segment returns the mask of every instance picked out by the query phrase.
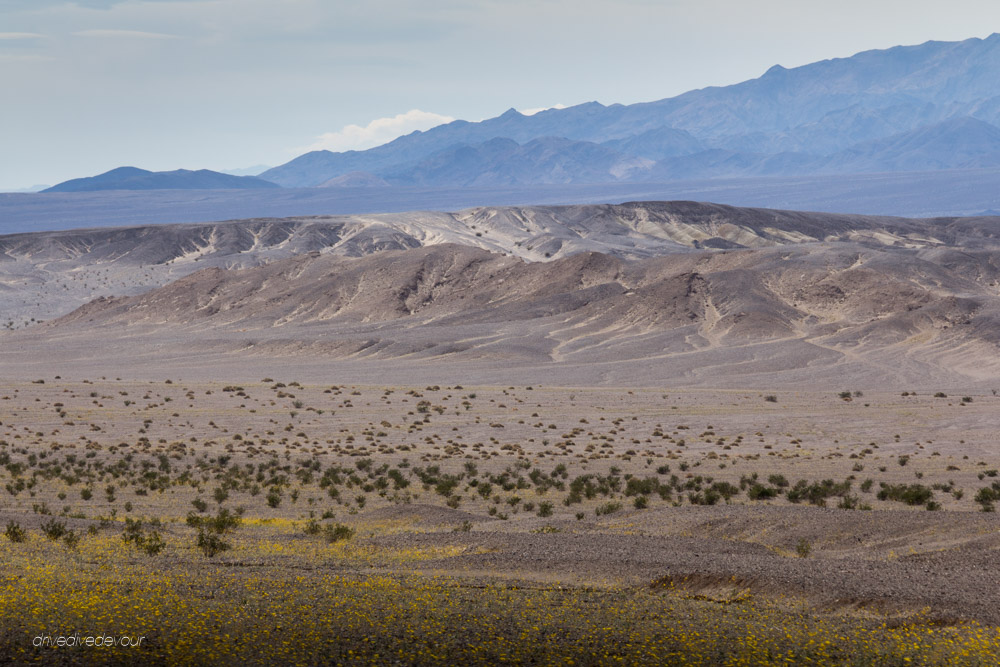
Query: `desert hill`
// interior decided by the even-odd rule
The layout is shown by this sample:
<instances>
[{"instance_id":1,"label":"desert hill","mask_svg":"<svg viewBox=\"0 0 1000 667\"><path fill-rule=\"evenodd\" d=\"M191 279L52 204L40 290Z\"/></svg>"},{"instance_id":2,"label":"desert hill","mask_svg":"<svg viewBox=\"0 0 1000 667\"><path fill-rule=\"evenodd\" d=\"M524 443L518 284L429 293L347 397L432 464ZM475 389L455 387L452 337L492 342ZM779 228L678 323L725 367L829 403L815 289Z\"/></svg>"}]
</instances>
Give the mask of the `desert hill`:
<instances>
[{"instance_id":1,"label":"desert hill","mask_svg":"<svg viewBox=\"0 0 1000 667\"><path fill-rule=\"evenodd\" d=\"M199 354L299 363L384 362L397 369L427 363L463 369L480 364L485 378L520 367L569 369L582 382L610 382L636 373L650 381L716 382L730 373L792 385L821 375L858 377L879 385L907 379L985 383L999 376L1000 219L992 217L926 220L749 209L691 202L648 202L618 205L477 208L464 211L235 221L221 223L82 230L0 236L0 301L8 315L4 364L54 345L62 355L87 346L87 357L98 358L104 349L147 349L146 364L167 350L175 361Z\"/></svg>"},{"instance_id":2,"label":"desert hill","mask_svg":"<svg viewBox=\"0 0 1000 667\"><path fill-rule=\"evenodd\" d=\"M206 269L139 296L99 299L36 330L38 336L87 333L111 340L170 334L198 347L200 341L213 341L216 350L277 357L305 355L328 361L358 359L459 363L489 360L502 364L647 365L669 375L679 360L735 375L829 369L844 364L862 364L891 381L919 372L973 381L1000 377L1000 252L995 250L871 249L852 243L824 243L720 252L694 252L630 261L588 251L542 264L449 243L351 258L311 253L244 270Z\"/></svg>"},{"instance_id":3,"label":"desert hill","mask_svg":"<svg viewBox=\"0 0 1000 667\"><path fill-rule=\"evenodd\" d=\"M626 259L638 259L707 249L763 248L790 244L841 241L872 247L954 247L991 248L1000 243L1000 217L948 218L925 220L741 208L694 202L640 202L617 205L588 205L553 207L483 207L450 213L432 212L344 216L318 216L282 219L265 218L228 222L89 229L0 236L0 311L6 316L0 325L16 327L62 315L99 296L135 295L207 267L246 268L313 251L358 257L377 252L451 243L519 257L531 261L546 261L584 252L596 252Z\"/></svg>"}]
</instances>

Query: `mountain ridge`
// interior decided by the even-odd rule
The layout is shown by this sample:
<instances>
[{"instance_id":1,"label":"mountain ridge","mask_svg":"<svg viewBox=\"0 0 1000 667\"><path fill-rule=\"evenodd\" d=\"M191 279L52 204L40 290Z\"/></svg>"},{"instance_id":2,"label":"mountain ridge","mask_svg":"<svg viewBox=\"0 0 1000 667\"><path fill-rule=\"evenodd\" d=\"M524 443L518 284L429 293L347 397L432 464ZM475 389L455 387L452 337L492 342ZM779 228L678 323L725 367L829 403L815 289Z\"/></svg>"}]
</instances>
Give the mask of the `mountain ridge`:
<instances>
[{"instance_id":1,"label":"mountain ridge","mask_svg":"<svg viewBox=\"0 0 1000 667\"><path fill-rule=\"evenodd\" d=\"M760 77L729 86L698 89L667 99L628 105L590 102L563 109L550 109L527 117L513 108L494 118L474 123L461 120L410 134L373 149L340 153L313 151L260 175L286 187L312 186L353 171L369 172L392 183L394 176L402 183L415 178L404 167L430 160L442 160L444 151L455 153L465 146L477 151L494 139L507 139L521 146L547 136L565 139L572 150L581 151L580 142L601 145L618 153L616 160L624 163L637 158L668 159L656 169L634 169L604 176L613 181L642 181L665 175L674 178L693 178L705 175L794 174L807 170L823 172L826 158L863 144L965 116L995 126L1000 123L1000 33L982 39L974 38L958 42L936 42L865 51L848 58L835 58L792 68L772 67ZM725 151L737 157L731 164L706 170L698 165L706 160L682 160L701 151ZM657 134L675 133L675 144L659 155L651 145ZM586 182L593 175L584 168L579 173L547 174L554 181ZM871 171L879 162L877 157L841 168ZM470 182L489 180L490 168L468 176ZM787 163L774 157L795 153L810 157ZM529 163L521 178L537 175L539 163ZM510 159L505 169L527 163L522 159ZM925 166L903 164L905 170L922 170ZM959 168L945 158L943 168ZM771 168L759 165L770 159Z\"/></svg>"},{"instance_id":2,"label":"mountain ridge","mask_svg":"<svg viewBox=\"0 0 1000 667\"><path fill-rule=\"evenodd\" d=\"M148 190L171 189L264 189L280 187L273 183L253 176L237 176L204 169L198 170L181 169L170 171L155 172L133 167L119 167L95 176L68 180L43 190L43 193L85 192L107 190Z\"/></svg>"}]
</instances>

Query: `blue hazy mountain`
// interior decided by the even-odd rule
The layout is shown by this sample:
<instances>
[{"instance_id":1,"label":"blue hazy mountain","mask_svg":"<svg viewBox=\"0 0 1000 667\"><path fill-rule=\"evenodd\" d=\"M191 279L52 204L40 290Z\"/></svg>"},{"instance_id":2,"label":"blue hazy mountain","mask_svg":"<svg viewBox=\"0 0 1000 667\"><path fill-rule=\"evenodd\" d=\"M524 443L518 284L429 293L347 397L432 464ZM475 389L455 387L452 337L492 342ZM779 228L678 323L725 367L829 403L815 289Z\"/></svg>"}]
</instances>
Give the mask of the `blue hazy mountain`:
<instances>
[{"instance_id":1,"label":"blue hazy mountain","mask_svg":"<svg viewBox=\"0 0 1000 667\"><path fill-rule=\"evenodd\" d=\"M253 176L235 176L207 170L192 171L183 169L172 171L154 172L132 167L120 167L96 176L69 180L42 191L47 193L60 192L82 192L106 190L152 190L175 189L257 189L279 187L273 183Z\"/></svg>"},{"instance_id":2,"label":"blue hazy mountain","mask_svg":"<svg viewBox=\"0 0 1000 667\"><path fill-rule=\"evenodd\" d=\"M861 143L832 156L825 165L826 169L845 172L922 170L992 167L1000 166L1000 128L982 121L967 117L948 119L940 123L893 135L887 138Z\"/></svg>"},{"instance_id":3,"label":"blue hazy mountain","mask_svg":"<svg viewBox=\"0 0 1000 667\"><path fill-rule=\"evenodd\" d=\"M415 132L370 150L342 152L315 151L264 172L259 177L287 187L312 187L359 171L392 185L442 186L468 184L642 182L668 179L837 172L914 171L1000 165L994 148L1000 124L1000 34L986 38L952 42L935 42L870 51L789 69L776 65L756 79L730 86L699 89L668 99L631 105L588 103L564 109L552 109L528 116L511 109L498 117L478 122L456 121L422 132Z\"/></svg>"}]
</instances>

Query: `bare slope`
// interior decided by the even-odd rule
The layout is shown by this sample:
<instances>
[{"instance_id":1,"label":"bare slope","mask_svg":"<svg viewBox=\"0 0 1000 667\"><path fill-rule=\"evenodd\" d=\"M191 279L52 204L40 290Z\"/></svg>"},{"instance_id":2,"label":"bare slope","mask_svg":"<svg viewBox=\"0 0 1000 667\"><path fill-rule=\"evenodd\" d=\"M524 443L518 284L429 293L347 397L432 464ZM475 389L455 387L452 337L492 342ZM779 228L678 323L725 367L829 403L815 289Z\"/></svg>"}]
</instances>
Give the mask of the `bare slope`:
<instances>
[{"instance_id":1,"label":"bare slope","mask_svg":"<svg viewBox=\"0 0 1000 667\"><path fill-rule=\"evenodd\" d=\"M398 382L420 382L425 370L491 382L532 372L549 382L556 371L564 383L728 383L809 384L821 374L879 386L899 382L986 382L996 378L999 218L921 220L747 209L685 201L590 206L478 208L459 212L251 220L220 223L81 230L0 237L0 304L4 324L26 335L5 334L0 355L6 369L29 369L48 361L129 364L138 369L191 363L199 372L222 363L298 363L317 373L324 363L355 364L356 373L401 373ZM36 322L62 316L58 322L40 329Z\"/></svg>"},{"instance_id":2,"label":"bare slope","mask_svg":"<svg viewBox=\"0 0 1000 667\"><path fill-rule=\"evenodd\" d=\"M851 241L874 247L995 246L1000 238L1000 218L950 218L927 220L753 209L689 202L648 202L617 205L588 205L553 207L488 207L449 213L428 212L277 219L270 218L213 223L74 230L0 236L0 311L4 316L2 324L20 328L34 319L51 319L99 296L135 294L205 267L248 267L311 251L351 256L444 243L455 243L534 260L549 260L591 250L624 258L654 257L702 248L766 247L815 241Z\"/></svg>"},{"instance_id":3,"label":"bare slope","mask_svg":"<svg viewBox=\"0 0 1000 667\"><path fill-rule=\"evenodd\" d=\"M826 243L719 252L692 252L632 262L596 253L584 253L546 263L532 263L478 249L448 244L348 258L312 253L245 270L207 269L140 296L99 299L34 331L39 337L93 336L127 345L145 345L152 340L250 357L309 357L316 363L358 359L399 363L487 363L506 367L543 365L591 367L595 376L610 382L633 366L673 381L750 383L755 376L805 384L821 373L848 374L870 384L929 380L970 383L1000 378L1000 252L995 250L915 249L872 249L856 243Z\"/></svg>"}]
</instances>

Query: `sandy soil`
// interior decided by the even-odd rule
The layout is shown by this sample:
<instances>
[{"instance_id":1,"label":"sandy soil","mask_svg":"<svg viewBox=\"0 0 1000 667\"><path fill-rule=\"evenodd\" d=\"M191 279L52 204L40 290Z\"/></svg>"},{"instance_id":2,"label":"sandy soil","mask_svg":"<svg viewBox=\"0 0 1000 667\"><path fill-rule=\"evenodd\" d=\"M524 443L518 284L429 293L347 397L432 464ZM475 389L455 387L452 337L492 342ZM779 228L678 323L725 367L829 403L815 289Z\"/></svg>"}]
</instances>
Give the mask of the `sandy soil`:
<instances>
[{"instance_id":1,"label":"sandy soil","mask_svg":"<svg viewBox=\"0 0 1000 667\"><path fill-rule=\"evenodd\" d=\"M220 507L243 507L248 518L302 522L328 508L377 549L441 549L447 556L395 568L472 579L534 580L572 585L631 587L667 582L718 598L748 589L757 595L798 597L826 610L907 613L928 609L940 620L972 619L998 625L1000 523L975 500L976 493L996 480L1000 397L987 393L968 397L869 393L846 400L835 392L759 392L545 387L315 385L295 383L292 378L240 384L123 380L107 377L67 379L50 377L4 382L0 390L0 453L7 461L0 483L11 485L28 475L37 479L32 490L2 495L0 521L16 520L32 531L53 515L82 530L109 515L163 518L169 535L186 536L183 520L197 497L212 502L210 491L235 468L264 463L288 466L280 504L273 507L246 485L233 487ZM334 465L359 472L359 484L332 500L316 482L295 473L312 460L318 473ZM849 489L823 499L824 507L787 497L798 481L847 483ZM172 484L166 492L143 493L142 471L161 470L166 460L173 477L185 470L202 484ZM926 487L937 511L878 496L882 484ZM593 481L616 479L611 490L572 499L573 482L586 474ZM736 490L730 499L703 506L706 490L725 481ZM628 482L652 479L669 487L668 492L629 492ZM73 485L43 472L57 463L86 480ZM390 468L410 482L405 489L376 485ZM781 491L773 499L751 499L748 492L754 482ZM91 500L80 499L81 484L95 489ZM115 464L123 466L121 478L104 478ZM110 482L118 486L113 501L102 490ZM437 484L450 477L456 481L445 494ZM847 498L857 509L837 509Z\"/></svg>"}]
</instances>

